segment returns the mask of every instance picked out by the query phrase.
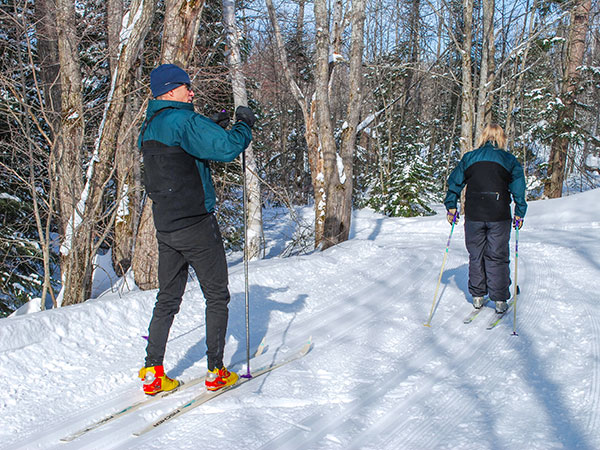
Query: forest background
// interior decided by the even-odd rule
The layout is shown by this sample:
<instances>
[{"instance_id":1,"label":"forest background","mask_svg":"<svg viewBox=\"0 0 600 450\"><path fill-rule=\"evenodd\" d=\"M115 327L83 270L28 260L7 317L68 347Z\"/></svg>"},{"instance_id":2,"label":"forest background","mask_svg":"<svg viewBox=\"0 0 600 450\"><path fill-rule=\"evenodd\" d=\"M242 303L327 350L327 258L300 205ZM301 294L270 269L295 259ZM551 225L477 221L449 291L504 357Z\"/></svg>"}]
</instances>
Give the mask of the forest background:
<instances>
[{"instance_id":1,"label":"forest background","mask_svg":"<svg viewBox=\"0 0 600 450\"><path fill-rule=\"evenodd\" d=\"M136 284L143 289L156 289L156 244L150 209L141 181L143 168L136 142L149 96L149 72L160 63L171 62L186 68L191 75L197 111L206 115L247 103L259 117L245 163L212 164L218 197L217 212L228 250L239 250L244 243L243 183L247 186L248 259L262 258L262 208L314 204L314 222L298 224L295 238L281 256L325 249L348 238L351 208L369 207L390 217L434 214L431 205L444 198L446 178L463 153L472 150L484 125L495 120L508 132L508 149L518 157L526 171L528 199L554 198L600 186L600 139L598 129L600 103L600 10L598 1L495 0L301 0L267 1L195 0L0 0L0 318L34 298L48 298L40 307L74 304L90 298L96 257L110 253L117 277L132 269Z\"/></svg>"}]
</instances>

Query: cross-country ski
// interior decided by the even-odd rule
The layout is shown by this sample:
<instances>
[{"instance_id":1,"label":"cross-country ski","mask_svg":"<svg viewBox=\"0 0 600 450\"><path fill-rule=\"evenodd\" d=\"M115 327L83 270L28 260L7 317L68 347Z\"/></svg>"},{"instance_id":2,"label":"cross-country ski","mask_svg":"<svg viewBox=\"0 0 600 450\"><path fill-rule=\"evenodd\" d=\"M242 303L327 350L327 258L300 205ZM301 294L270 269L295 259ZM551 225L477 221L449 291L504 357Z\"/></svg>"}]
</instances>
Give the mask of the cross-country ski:
<instances>
[{"instance_id":1,"label":"cross-country ski","mask_svg":"<svg viewBox=\"0 0 600 450\"><path fill-rule=\"evenodd\" d=\"M256 370L248 377L242 377L234 384L223 388L214 392L208 391L204 392L164 415L146 427L133 433L134 436L140 436L188 412L193 409L198 407L211 400L252 380L299 359L304 356L310 351L312 344L311 338L298 352L283 360L260 368Z\"/></svg>"},{"instance_id":2,"label":"cross-country ski","mask_svg":"<svg viewBox=\"0 0 600 450\"><path fill-rule=\"evenodd\" d=\"M476 308L478 309L473 308L473 310L463 319L463 323L465 324L469 324L475 320L479 315L481 313L486 310L485 305L480 308ZM487 301L486 304L488 303Z\"/></svg>"}]
</instances>

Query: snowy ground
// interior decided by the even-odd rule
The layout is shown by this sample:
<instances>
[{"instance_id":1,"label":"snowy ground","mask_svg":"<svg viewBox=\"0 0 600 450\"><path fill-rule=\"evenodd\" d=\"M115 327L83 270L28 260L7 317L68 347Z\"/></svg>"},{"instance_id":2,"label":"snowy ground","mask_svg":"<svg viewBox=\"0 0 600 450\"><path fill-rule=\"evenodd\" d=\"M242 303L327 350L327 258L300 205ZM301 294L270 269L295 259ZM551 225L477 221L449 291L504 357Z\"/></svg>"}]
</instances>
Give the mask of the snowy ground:
<instances>
[{"instance_id":1,"label":"snowy ground","mask_svg":"<svg viewBox=\"0 0 600 450\"><path fill-rule=\"evenodd\" d=\"M462 225L454 233L431 328L424 327L430 310L450 228L442 215L427 218L391 219L364 210L355 212L351 240L326 251L297 257L279 258L270 250L268 259L250 263L251 349L264 338L268 348L257 365L284 358L312 336L314 345L308 356L252 381L138 438L131 434L203 389L195 386L104 426L70 443L60 443L60 438L143 397L136 375L144 357L146 332L156 292L139 292L130 279L115 293L107 293L84 304L0 320L0 448L5 449L422 449L600 449L600 304L600 189L562 199L531 203L519 241L519 271L518 336L513 336L512 314L497 328L487 332L485 325L494 313L490 307L468 326L461 322L471 309L467 288L467 260ZM192 279L171 332L165 365L170 375L185 380L205 374L204 301L197 283ZM232 300L226 359L233 369L244 370L245 345L243 264L235 263L230 269ZM267 223L270 248L282 248L291 235L290 225L280 217Z\"/></svg>"}]
</instances>

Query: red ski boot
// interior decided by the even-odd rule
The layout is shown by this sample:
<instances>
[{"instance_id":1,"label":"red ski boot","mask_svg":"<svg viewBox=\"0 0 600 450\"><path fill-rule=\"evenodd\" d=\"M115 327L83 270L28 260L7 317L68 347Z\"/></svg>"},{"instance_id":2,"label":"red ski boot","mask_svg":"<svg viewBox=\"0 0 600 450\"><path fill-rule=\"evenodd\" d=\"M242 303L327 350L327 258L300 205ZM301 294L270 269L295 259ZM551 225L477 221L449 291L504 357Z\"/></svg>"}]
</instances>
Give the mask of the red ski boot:
<instances>
[{"instance_id":1,"label":"red ski boot","mask_svg":"<svg viewBox=\"0 0 600 450\"><path fill-rule=\"evenodd\" d=\"M231 385L236 383L239 378L237 373L229 371L224 367L220 369L215 368L213 371L208 370L205 382L206 388L211 391L215 391L227 386Z\"/></svg>"},{"instance_id":2,"label":"red ski boot","mask_svg":"<svg viewBox=\"0 0 600 450\"><path fill-rule=\"evenodd\" d=\"M170 378L165 375L163 366L145 367L139 370L139 376L143 381L143 389L145 394L150 395L154 395L163 391L170 391L176 388L180 385L179 381Z\"/></svg>"}]
</instances>

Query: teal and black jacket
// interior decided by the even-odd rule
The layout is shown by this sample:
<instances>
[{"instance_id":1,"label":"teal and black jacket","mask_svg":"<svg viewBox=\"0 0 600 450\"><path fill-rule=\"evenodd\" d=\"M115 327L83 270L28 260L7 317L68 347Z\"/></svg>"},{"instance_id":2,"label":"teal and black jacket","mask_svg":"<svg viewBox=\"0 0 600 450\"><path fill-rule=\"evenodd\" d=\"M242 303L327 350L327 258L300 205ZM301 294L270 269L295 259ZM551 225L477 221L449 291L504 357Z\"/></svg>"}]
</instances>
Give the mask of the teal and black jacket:
<instances>
[{"instance_id":1,"label":"teal and black jacket","mask_svg":"<svg viewBox=\"0 0 600 450\"><path fill-rule=\"evenodd\" d=\"M448 179L448 190L444 203L447 209L456 208L462 190L466 184L465 216L467 220L489 222L494 222L511 219L510 205L511 201L511 194L515 204L515 216L524 217L527 209L525 198L525 189L526 185L523 169L515 156L487 142L481 147L465 154Z\"/></svg>"},{"instance_id":2,"label":"teal and black jacket","mask_svg":"<svg viewBox=\"0 0 600 450\"><path fill-rule=\"evenodd\" d=\"M142 151L144 163L144 182L148 195L153 201L153 213L156 230L163 232L170 232L190 226L200 221L214 210L216 199L210 168L209 161L231 162L248 146L252 138L251 128L243 122L238 122L229 130L225 130L209 119L195 112L192 103L161 100L150 100L146 113L146 119L142 127L138 141L138 145Z\"/></svg>"}]
</instances>

